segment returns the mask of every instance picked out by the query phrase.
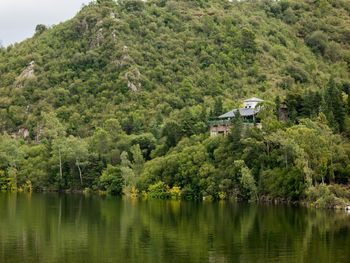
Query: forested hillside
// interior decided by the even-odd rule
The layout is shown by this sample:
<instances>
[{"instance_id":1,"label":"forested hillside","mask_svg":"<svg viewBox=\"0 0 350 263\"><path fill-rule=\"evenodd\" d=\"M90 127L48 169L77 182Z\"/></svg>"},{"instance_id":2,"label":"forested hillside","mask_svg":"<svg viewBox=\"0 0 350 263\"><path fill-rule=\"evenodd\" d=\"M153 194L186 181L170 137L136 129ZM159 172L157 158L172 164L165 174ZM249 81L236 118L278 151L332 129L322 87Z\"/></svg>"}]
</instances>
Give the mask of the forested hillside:
<instances>
[{"instance_id":1,"label":"forested hillside","mask_svg":"<svg viewBox=\"0 0 350 263\"><path fill-rule=\"evenodd\" d=\"M308 200L320 206L332 206L344 203L350 194L347 186L350 175L349 155L350 151L350 78L349 74L350 52L350 2L346 0L282 1L262 0L238 1L216 0L145 0L99 0L86 6L71 20L49 28L38 24L33 38L0 50L0 185L3 190L77 190L86 188L112 194L136 195L142 191L153 197L236 199L284 198L290 200ZM261 113L263 129L247 129L237 118L231 136L209 138L208 119L240 105L243 99L253 96L265 99L265 104ZM278 119L278 112L281 104L287 107L289 118L286 122Z\"/></svg>"}]
</instances>

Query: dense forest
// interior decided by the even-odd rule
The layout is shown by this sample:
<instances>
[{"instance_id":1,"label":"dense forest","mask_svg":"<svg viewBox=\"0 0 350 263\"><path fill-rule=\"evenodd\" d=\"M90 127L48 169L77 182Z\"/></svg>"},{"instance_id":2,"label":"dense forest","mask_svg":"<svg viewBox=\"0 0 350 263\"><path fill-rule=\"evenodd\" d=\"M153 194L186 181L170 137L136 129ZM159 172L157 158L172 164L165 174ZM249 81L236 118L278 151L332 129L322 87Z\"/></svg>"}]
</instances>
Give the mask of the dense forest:
<instances>
[{"instance_id":1,"label":"dense forest","mask_svg":"<svg viewBox=\"0 0 350 263\"><path fill-rule=\"evenodd\" d=\"M99 0L86 5L72 20L50 27L38 25L34 36L24 42L0 49L0 188L4 191L55 191L73 190L98 191L102 194L145 196L160 198L305 201L320 207L331 207L343 205L350 200L349 180L350 176L350 2L346 0L282 1L262 0L233 1L221 0ZM208 120L238 106L245 99L253 96L265 99L259 114L263 128L247 128L238 117L233 122L230 136L209 137ZM288 110L288 120L280 119L279 112L282 106Z\"/></svg>"}]
</instances>

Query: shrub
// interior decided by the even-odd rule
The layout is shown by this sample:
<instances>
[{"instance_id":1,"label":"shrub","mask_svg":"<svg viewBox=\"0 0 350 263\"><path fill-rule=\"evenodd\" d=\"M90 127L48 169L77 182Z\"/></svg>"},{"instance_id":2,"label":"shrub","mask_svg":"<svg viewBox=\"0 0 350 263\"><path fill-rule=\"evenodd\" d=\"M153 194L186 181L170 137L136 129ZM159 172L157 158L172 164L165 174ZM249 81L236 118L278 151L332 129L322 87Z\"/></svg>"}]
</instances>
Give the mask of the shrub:
<instances>
[{"instance_id":1,"label":"shrub","mask_svg":"<svg viewBox=\"0 0 350 263\"><path fill-rule=\"evenodd\" d=\"M105 192L108 194L113 195L120 195L122 194L123 182L122 174L120 168L112 166L113 165L108 165L106 169L103 172L100 178L99 177L98 187L100 191Z\"/></svg>"},{"instance_id":2,"label":"shrub","mask_svg":"<svg viewBox=\"0 0 350 263\"><path fill-rule=\"evenodd\" d=\"M274 169L265 171L261 177L261 185L260 185L262 192L274 198L279 197L286 197L292 200L298 200L303 193L305 188L304 176L300 171L294 168L288 169L276 168Z\"/></svg>"},{"instance_id":3,"label":"shrub","mask_svg":"<svg viewBox=\"0 0 350 263\"><path fill-rule=\"evenodd\" d=\"M330 190L336 197L341 198L349 199L350 201L350 193L349 189L348 189L344 186L333 184L328 186Z\"/></svg>"},{"instance_id":4,"label":"shrub","mask_svg":"<svg viewBox=\"0 0 350 263\"><path fill-rule=\"evenodd\" d=\"M290 65L285 68L285 73L293 78L296 82L301 83L307 83L309 80L309 74L304 69L299 66L291 65Z\"/></svg>"},{"instance_id":5,"label":"shrub","mask_svg":"<svg viewBox=\"0 0 350 263\"><path fill-rule=\"evenodd\" d=\"M148 189L148 193L149 197L157 199L165 199L169 198L170 194L169 193L169 186L164 183L165 182L160 181L156 183L149 186Z\"/></svg>"},{"instance_id":6,"label":"shrub","mask_svg":"<svg viewBox=\"0 0 350 263\"><path fill-rule=\"evenodd\" d=\"M223 200L226 199L226 193L224 192L220 192L218 193L219 199L219 200Z\"/></svg>"},{"instance_id":7,"label":"shrub","mask_svg":"<svg viewBox=\"0 0 350 263\"><path fill-rule=\"evenodd\" d=\"M177 186L175 186L169 190L169 193L172 199L181 199L182 191L181 193L181 188Z\"/></svg>"},{"instance_id":8,"label":"shrub","mask_svg":"<svg viewBox=\"0 0 350 263\"><path fill-rule=\"evenodd\" d=\"M332 187L324 184L319 184L321 185L309 187L306 192L307 200L309 202L313 205L320 208L329 208L342 207L346 205L348 201L344 198L340 198L335 195L332 191Z\"/></svg>"},{"instance_id":9,"label":"shrub","mask_svg":"<svg viewBox=\"0 0 350 263\"><path fill-rule=\"evenodd\" d=\"M306 43L311 49L314 53L318 53L322 55L324 55L326 50L328 46L328 38L326 34L321 31L316 31L312 33L306 38Z\"/></svg>"}]
</instances>

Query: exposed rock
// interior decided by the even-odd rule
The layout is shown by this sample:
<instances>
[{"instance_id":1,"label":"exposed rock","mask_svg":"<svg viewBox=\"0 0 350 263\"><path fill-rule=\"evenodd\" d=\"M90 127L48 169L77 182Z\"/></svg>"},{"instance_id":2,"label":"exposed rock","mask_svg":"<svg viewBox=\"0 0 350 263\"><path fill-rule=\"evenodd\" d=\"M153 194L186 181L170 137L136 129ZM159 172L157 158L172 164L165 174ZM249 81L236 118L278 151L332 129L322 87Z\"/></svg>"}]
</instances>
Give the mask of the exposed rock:
<instances>
[{"instance_id":1,"label":"exposed rock","mask_svg":"<svg viewBox=\"0 0 350 263\"><path fill-rule=\"evenodd\" d=\"M134 61L128 54L124 54L118 62L119 67L125 67L133 64L134 62Z\"/></svg>"},{"instance_id":2,"label":"exposed rock","mask_svg":"<svg viewBox=\"0 0 350 263\"><path fill-rule=\"evenodd\" d=\"M116 14L113 12L110 13L110 18L115 19L116 19Z\"/></svg>"},{"instance_id":3,"label":"exposed rock","mask_svg":"<svg viewBox=\"0 0 350 263\"><path fill-rule=\"evenodd\" d=\"M28 129L24 128L23 128L19 130L19 133L22 137L23 138L25 139L29 137L30 134Z\"/></svg>"},{"instance_id":4,"label":"exposed rock","mask_svg":"<svg viewBox=\"0 0 350 263\"><path fill-rule=\"evenodd\" d=\"M25 80L31 80L36 79L35 72L35 62L33 61L31 61L28 65L21 73L16 79L15 84L16 87L21 87L24 85L22 85Z\"/></svg>"},{"instance_id":5,"label":"exposed rock","mask_svg":"<svg viewBox=\"0 0 350 263\"><path fill-rule=\"evenodd\" d=\"M38 127L37 132L36 130L35 141L36 143L40 143L41 142L41 138L44 132L44 128L42 127Z\"/></svg>"},{"instance_id":6,"label":"exposed rock","mask_svg":"<svg viewBox=\"0 0 350 263\"><path fill-rule=\"evenodd\" d=\"M129 81L128 82L128 87L131 91L136 92L137 92L141 85L140 83L136 84L139 86L137 86L133 83Z\"/></svg>"},{"instance_id":7,"label":"exposed rock","mask_svg":"<svg viewBox=\"0 0 350 263\"><path fill-rule=\"evenodd\" d=\"M127 84L129 89L134 92L137 92L140 88L141 90L141 84L140 80L141 74L137 67L131 70L126 73L125 72L125 77L127 80L128 84Z\"/></svg>"},{"instance_id":8,"label":"exposed rock","mask_svg":"<svg viewBox=\"0 0 350 263\"><path fill-rule=\"evenodd\" d=\"M123 56L122 54L121 58L115 60L114 63L116 65L120 68L127 68L135 64L135 62L132 57L128 54L128 46L123 46L122 51L123 49Z\"/></svg>"},{"instance_id":9,"label":"exposed rock","mask_svg":"<svg viewBox=\"0 0 350 263\"><path fill-rule=\"evenodd\" d=\"M81 34L82 34L88 30L89 29L89 25L85 18L83 20L78 23L75 27L76 30Z\"/></svg>"},{"instance_id":10,"label":"exposed rock","mask_svg":"<svg viewBox=\"0 0 350 263\"><path fill-rule=\"evenodd\" d=\"M30 133L28 129L24 128L20 128L17 133L12 134L11 137L15 139L21 139L19 138L26 139L29 137Z\"/></svg>"},{"instance_id":11,"label":"exposed rock","mask_svg":"<svg viewBox=\"0 0 350 263\"><path fill-rule=\"evenodd\" d=\"M103 28L101 28L97 31L96 36L93 40L92 40L90 44L90 48L96 48L100 47L100 44L101 46L103 39L104 41Z\"/></svg>"},{"instance_id":12,"label":"exposed rock","mask_svg":"<svg viewBox=\"0 0 350 263\"><path fill-rule=\"evenodd\" d=\"M103 26L104 21L103 20L99 20L98 22L97 20L96 27L98 28Z\"/></svg>"}]
</instances>

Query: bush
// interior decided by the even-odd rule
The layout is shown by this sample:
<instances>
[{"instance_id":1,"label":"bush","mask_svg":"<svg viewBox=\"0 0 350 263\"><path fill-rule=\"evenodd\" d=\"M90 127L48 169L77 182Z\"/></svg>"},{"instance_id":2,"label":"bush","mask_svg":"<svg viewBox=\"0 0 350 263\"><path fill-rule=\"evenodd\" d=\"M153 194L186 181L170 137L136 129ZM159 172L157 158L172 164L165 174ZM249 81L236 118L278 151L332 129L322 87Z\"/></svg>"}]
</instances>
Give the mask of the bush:
<instances>
[{"instance_id":1,"label":"bush","mask_svg":"<svg viewBox=\"0 0 350 263\"><path fill-rule=\"evenodd\" d=\"M181 193L181 188L176 186L175 186L169 190L169 193L172 199L181 199L182 191Z\"/></svg>"},{"instance_id":2,"label":"bush","mask_svg":"<svg viewBox=\"0 0 350 263\"><path fill-rule=\"evenodd\" d=\"M333 184L328 186L330 190L336 197L340 198L349 199L350 201L350 193L349 189L348 189L344 186Z\"/></svg>"},{"instance_id":3,"label":"bush","mask_svg":"<svg viewBox=\"0 0 350 263\"><path fill-rule=\"evenodd\" d=\"M149 186L148 189L148 196L152 198L159 199L166 199L170 197L169 190L169 186L164 183L165 182L160 181L156 183Z\"/></svg>"},{"instance_id":4,"label":"bush","mask_svg":"<svg viewBox=\"0 0 350 263\"><path fill-rule=\"evenodd\" d=\"M103 172L100 178L99 177L98 187L100 191L104 191L108 194L113 195L120 195L122 194L123 182L122 174L120 168L112 166L113 165L108 165L106 169Z\"/></svg>"},{"instance_id":5,"label":"bush","mask_svg":"<svg viewBox=\"0 0 350 263\"><path fill-rule=\"evenodd\" d=\"M261 187L262 192L274 198L279 197L284 197L288 198L292 200L299 200L300 196L303 194L305 187L304 177L302 173L298 170L294 168L288 169L278 168L273 169L264 172L261 177Z\"/></svg>"},{"instance_id":6,"label":"bush","mask_svg":"<svg viewBox=\"0 0 350 263\"><path fill-rule=\"evenodd\" d=\"M326 50L328 46L328 38L326 34L321 31L316 31L314 32L306 38L306 43L311 49L314 53L318 53L322 55L324 55Z\"/></svg>"},{"instance_id":7,"label":"bush","mask_svg":"<svg viewBox=\"0 0 350 263\"><path fill-rule=\"evenodd\" d=\"M309 76L308 72L307 72L302 68L298 66L292 65L290 65L285 68L285 73L292 77L296 82L301 83L307 83L309 80Z\"/></svg>"},{"instance_id":8,"label":"bush","mask_svg":"<svg viewBox=\"0 0 350 263\"><path fill-rule=\"evenodd\" d=\"M309 202L313 205L320 208L329 208L344 207L347 203L349 201L344 198L340 198L335 195L331 190L336 190L338 191L340 189L335 189L328 185L322 184L320 185L311 187L306 191L307 201Z\"/></svg>"}]
</instances>

